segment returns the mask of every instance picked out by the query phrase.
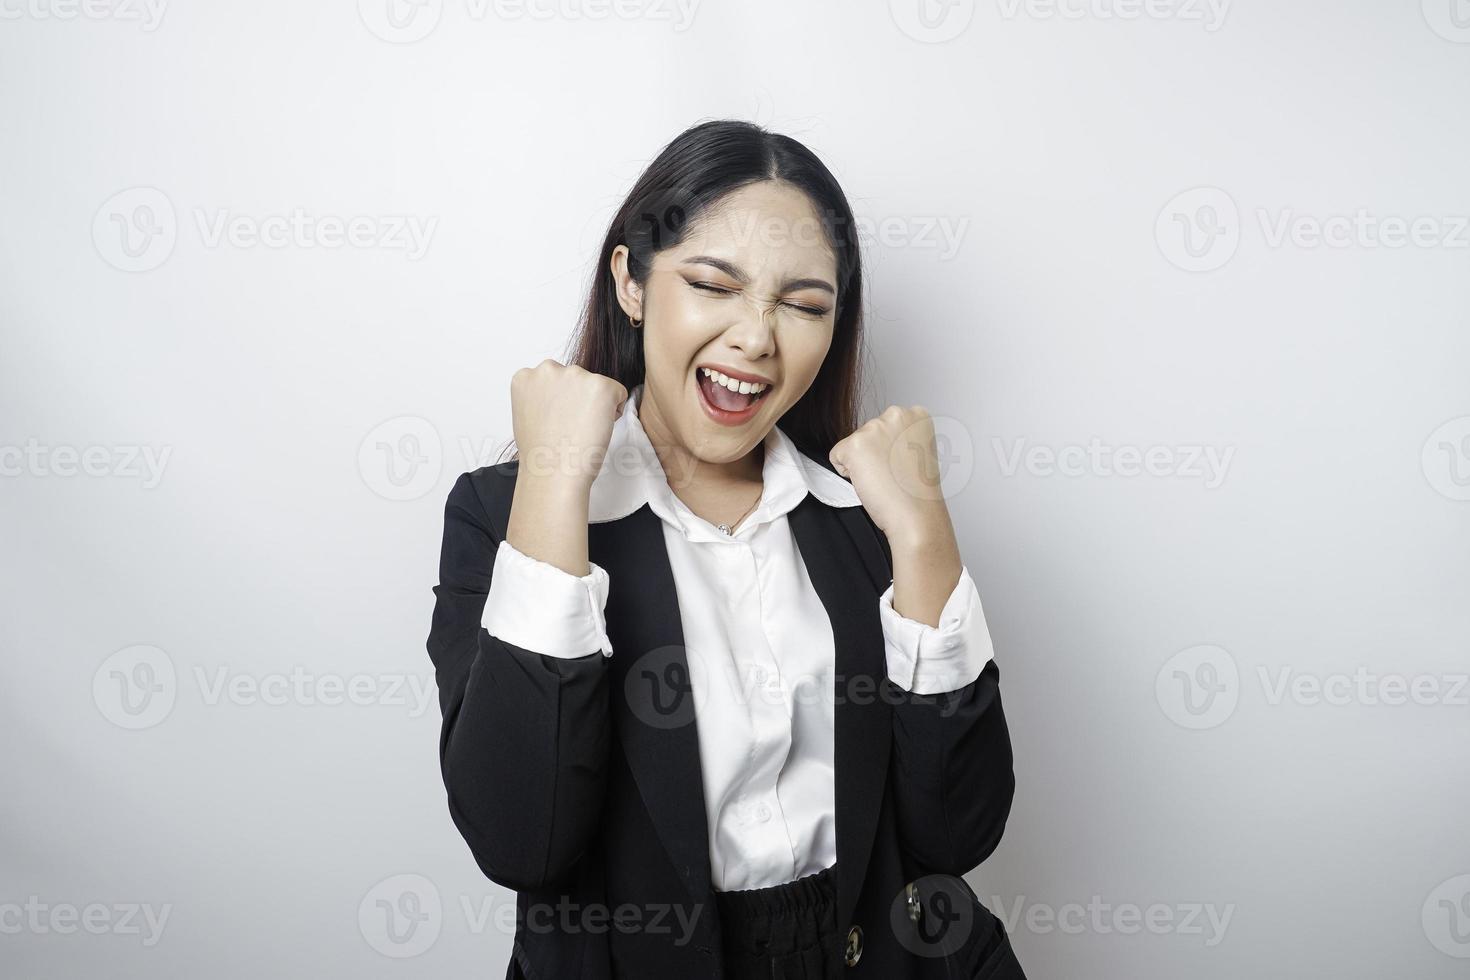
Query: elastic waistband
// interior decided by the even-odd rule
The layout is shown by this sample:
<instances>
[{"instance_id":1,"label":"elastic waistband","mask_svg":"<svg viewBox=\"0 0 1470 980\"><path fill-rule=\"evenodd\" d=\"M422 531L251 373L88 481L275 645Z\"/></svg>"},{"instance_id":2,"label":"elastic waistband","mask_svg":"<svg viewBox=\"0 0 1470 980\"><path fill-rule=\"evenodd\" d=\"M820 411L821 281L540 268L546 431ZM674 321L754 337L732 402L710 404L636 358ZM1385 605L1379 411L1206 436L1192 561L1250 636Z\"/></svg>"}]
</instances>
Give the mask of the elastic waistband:
<instances>
[{"instance_id":1,"label":"elastic waistband","mask_svg":"<svg viewBox=\"0 0 1470 980\"><path fill-rule=\"evenodd\" d=\"M715 892L716 900L723 919L738 921L763 916L778 916L802 910L819 908L835 901L835 876L834 869L830 867L791 882L757 889Z\"/></svg>"}]
</instances>

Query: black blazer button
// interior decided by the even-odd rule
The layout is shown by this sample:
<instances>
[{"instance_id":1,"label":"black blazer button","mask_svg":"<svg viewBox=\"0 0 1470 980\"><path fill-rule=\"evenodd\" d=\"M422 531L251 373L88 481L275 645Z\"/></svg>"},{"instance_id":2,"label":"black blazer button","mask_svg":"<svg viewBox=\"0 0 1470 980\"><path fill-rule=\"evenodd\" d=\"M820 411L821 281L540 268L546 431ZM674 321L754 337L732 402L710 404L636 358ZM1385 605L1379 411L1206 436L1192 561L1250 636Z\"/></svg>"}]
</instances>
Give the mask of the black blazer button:
<instances>
[{"instance_id":1,"label":"black blazer button","mask_svg":"<svg viewBox=\"0 0 1470 980\"><path fill-rule=\"evenodd\" d=\"M860 926L854 925L847 932L845 952L845 962L848 967L856 966L861 957L863 946L862 931Z\"/></svg>"}]
</instances>

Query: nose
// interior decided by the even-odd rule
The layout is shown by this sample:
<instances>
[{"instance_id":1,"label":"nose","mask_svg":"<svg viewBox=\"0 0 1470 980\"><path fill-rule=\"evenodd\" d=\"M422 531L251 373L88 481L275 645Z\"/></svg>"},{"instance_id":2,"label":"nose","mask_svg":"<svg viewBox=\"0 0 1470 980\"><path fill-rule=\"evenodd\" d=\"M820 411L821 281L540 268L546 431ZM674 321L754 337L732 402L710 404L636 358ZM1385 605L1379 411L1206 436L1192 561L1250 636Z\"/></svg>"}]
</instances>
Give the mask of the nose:
<instances>
[{"instance_id":1,"label":"nose","mask_svg":"<svg viewBox=\"0 0 1470 980\"><path fill-rule=\"evenodd\" d=\"M736 319L726 330L725 339L731 348L741 351L750 361L773 355L776 349L774 327L772 322L777 310L777 303L769 304L747 297Z\"/></svg>"}]
</instances>

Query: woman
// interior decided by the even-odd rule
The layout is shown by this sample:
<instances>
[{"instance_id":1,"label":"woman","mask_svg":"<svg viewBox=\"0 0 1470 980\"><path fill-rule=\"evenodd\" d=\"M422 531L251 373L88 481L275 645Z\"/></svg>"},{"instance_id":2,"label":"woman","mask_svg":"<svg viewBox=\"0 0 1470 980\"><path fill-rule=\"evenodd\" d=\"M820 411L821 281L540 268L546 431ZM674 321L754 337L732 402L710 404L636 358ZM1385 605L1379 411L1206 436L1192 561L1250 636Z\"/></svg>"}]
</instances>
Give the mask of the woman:
<instances>
[{"instance_id":1,"label":"woman","mask_svg":"<svg viewBox=\"0 0 1470 980\"><path fill-rule=\"evenodd\" d=\"M509 976L535 979L1021 977L1004 931L961 879L996 848L1013 799L1012 757L984 615L933 476L937 469L932 421L921 407L893 408L857 427L862 281L857 233L847 199L825 166L800 143L742 121L698 124L672 141L637 181L605 238L573 358L516 371L510 388L518 458L460 476L449 498L430 647L444 711L440 755L451 815L487 877L517 892L518 924Z\"/></svg>"}]
</instances>

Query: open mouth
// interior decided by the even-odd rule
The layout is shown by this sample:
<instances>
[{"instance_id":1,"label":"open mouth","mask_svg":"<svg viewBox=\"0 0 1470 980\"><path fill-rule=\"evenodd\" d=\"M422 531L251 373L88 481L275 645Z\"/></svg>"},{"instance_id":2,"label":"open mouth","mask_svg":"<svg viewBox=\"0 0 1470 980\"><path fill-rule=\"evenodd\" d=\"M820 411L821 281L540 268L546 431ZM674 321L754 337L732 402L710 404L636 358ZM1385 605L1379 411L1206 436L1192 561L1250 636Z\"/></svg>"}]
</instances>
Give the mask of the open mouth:
<instances>
[{"instance_id":1,"label":"open mouth","mask_svg":"<svg viewBox=\"0 0 1470 980\"><path fill-rule=\"evenodd\" d=\"M770 391L773 386L738 382L708 368L701 367L696 369L697 382L706 408L715 420L729 424L743 421L754 413L756 406Z\"/></svg>"}]
</instances>

